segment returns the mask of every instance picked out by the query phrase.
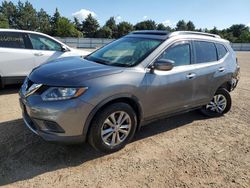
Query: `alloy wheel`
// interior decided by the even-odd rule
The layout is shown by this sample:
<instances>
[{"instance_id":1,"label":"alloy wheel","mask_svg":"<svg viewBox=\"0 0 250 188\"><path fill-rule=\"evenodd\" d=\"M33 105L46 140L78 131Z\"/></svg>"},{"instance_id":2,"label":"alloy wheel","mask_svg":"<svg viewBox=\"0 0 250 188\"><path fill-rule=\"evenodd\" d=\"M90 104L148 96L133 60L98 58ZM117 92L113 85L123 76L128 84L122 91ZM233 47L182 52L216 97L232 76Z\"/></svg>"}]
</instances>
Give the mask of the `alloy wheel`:
<instances>
[{"instance_id":1,"label":"alloy wheel","mask_svg":"<svg viewBox=\"0 0 250 188\"><path fill-rule=\"evenodd\" d=\"M126 112L122 111L117 111L108 116L104 122L101 129L101 137L104 143L112 147L117 145L123 142L128 136L130 132L131 128L132 125L130 116Z\"/></svg>"},{"instance_id":2,"label":"alloy wheel","mask_svg":"<svg viewBox=\"0 0 250 188\"><path fill-rule=\"evenodd\" d=\"M214 96L212 100L211 100L209 104L206 105L206 109L210 110L211 111L219 113L223 113L223 112L225 109L227 105L227 100L225 96L220 94L218 94Z\"/></svg>"}]
</instances>

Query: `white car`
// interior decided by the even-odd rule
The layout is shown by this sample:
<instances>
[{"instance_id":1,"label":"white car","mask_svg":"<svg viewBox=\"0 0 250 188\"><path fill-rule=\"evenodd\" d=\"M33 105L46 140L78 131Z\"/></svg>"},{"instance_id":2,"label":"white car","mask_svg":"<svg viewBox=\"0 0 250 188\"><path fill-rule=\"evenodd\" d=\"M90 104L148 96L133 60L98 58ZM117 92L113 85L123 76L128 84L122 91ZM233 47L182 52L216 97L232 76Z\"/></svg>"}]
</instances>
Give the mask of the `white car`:
<instances>
[{"instance_id":1,"label":"white car","mask_svg":"<svg viewBox=\"0 0 250 188\"><path fill-rule=\"evenodd\" d=\"M42 64L59 58L73 56L81 56L83 57L89 54L91 52L80 50L74 49L68 46L56 39L52 37L45 34L40 33L31 31L18 30L10 29L0 29L0 87L3 87L4 85L18 83L22 82L25 77L30 73L32 69Z\"/></svg>"}]
</instances>

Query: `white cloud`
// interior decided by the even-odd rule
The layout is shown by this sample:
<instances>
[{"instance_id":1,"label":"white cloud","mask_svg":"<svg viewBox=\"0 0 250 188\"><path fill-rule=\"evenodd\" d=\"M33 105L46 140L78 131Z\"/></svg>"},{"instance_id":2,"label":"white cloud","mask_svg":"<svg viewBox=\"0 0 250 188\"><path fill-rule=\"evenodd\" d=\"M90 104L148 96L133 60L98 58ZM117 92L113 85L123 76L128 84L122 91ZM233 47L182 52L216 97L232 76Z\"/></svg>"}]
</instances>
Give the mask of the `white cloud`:
<instances>
[{"instance_id":1,"label":"white cloud","mask_svg":"<svg viewBox=\"0 0 250 188\"><path fill-rule=\"evenodd\" d=\"M148 16L143 16L143 18L144 20L148 18Z\"/></svg>"},{"instance_id":2,"label":"white cloud","mask_svg":"<svg viewBox=\"0 0 250 188\"><path fill-rule=\"evenodd\" d=\"M173 26L177 25L169 20L166 20L162 22L163 25L167 27L167 26L171 27L175 27Z\"/></svg>"},{"instance_id":3,"label":"white cloud","mask_svg":"<svg viewBox=\"0 0 250 188\"><path fill-rule=\"evenodd\" d=\"M249 27L250 27L250 22L246 25Z\"/></svg>"},{"instance_id":4,"label":"white cloud","mask_svg":"<svg viewBox=\"0 0 250 188\"><path fill-rule=\"evenodd\" d=\"M116 19L117 20L121 20L123 18L121 16L117 16Z\"/></svg>"},{"instance_id":5,"label":"white cloud","mask_svg":"<svg viewBox=\"0 0 250 188\"><path fill-rule=\"evenodd\" d=\"M85 9L82 9L72 14L72 16L77 18L81 21L85 20L90 13L93 17L96 17L97 16L95 12Z\"/></svg>"}]
</instances>

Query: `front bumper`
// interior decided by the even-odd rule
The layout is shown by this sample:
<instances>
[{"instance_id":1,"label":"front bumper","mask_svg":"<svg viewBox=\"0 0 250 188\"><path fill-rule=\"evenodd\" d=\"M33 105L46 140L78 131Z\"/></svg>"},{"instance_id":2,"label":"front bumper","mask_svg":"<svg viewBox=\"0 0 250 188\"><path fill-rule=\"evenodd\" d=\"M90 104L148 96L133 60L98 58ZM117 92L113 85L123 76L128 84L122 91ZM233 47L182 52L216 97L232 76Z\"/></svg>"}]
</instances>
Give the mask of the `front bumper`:
<instances>
[{"instance_id":1,"label":"front bumper","mask_svg":"<svg viewBox=\"0 0 250 188\"><path fill-rule=\"evenodd\" d=\"M34 133L40 136L47 141L59 142L72 143L76 143L83 142L85 139L83 135L84 126L88 116L92 110L93 106L89 104L84 102L77 98L76 99L59 101L51 101L47 102L43 101L39 95L32 95L26 98L24 98L20 93L20 105L22 109L23 119L27 127Z\"/></svg>"}]
</instances>

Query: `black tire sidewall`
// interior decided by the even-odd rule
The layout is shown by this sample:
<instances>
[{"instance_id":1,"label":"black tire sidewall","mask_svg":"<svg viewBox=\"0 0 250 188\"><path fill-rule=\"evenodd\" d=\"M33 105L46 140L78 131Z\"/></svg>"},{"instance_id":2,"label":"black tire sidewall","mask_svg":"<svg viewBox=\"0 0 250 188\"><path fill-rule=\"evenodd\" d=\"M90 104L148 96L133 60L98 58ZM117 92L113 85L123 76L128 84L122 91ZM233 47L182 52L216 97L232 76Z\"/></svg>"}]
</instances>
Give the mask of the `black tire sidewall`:
<instances>
[{"instance_id":1,"label":"black tire sidewall","mask_svg":"<svg viewBox=\"0 0 250 188\"><path fill-rule=\"evenodd\" d=\"M92 122L90 129L89 139L89 143L96 149L103 152L108 153L114 152L119 150L123 148L126 144L130 142L134 135L136 130L137 123L137 119L136 114L131 106L125 103L115 103L106 107L102 110L98 112L97 113ZM124 111L130 116L132 125L131 128L130 132L126 139L120 144L112 147L105 144L102 139L101 136L101 130L103 123L109 115L117 111Z\"/></svg>"},{"instance_id":2,"label":"black tire sidewall","mask_svg":"<svg viewBox=\"0 0 250 188\"><path fill-rule=\"evenodd\" d=\"M207 109L206 110L206 105L202 107L201 112L205 115L211 117L217 117L221 116L226 113L230 111L232 103L231 97L229 92L226 89L222 88L220 89L218 89L215 94L216 95L220 94L224 96L225 96L226 100L227 100L227 104L225 110L221 113L213 112Z\"/></svg>"}]
</instances>

